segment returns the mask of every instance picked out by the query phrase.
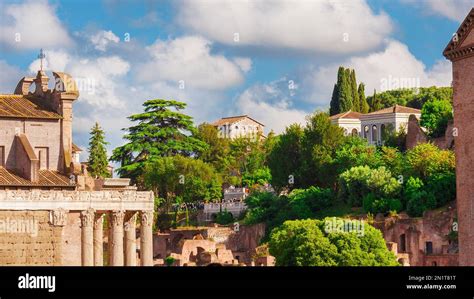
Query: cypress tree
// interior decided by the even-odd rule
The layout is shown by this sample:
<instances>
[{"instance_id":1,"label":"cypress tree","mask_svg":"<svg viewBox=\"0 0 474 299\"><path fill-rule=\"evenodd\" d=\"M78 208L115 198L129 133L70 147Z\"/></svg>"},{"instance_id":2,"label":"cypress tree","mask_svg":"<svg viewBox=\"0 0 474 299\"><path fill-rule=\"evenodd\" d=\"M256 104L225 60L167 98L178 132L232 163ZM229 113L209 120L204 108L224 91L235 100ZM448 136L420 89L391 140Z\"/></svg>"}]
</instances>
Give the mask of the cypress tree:
<instances>
[{"instance_id":1,"label":"cypress tree","mask_svg":"<svg viewBox=\"0 0 474 299\"><path fill-rule=\"evenodd\" d=\"M108 168L108 161L107 156L106 145L108 144L105 140L105 134L97 122L92 128L90 134L88 151L89 151L88 167L88 171L92 177L99 178L109 177L110 175Z\"/></svg>"},{"instance_id":2,"label":"cypress tree","mask_svg":"<svg viewBox=\"0 0 474 299\"><path fill-rule=\"evenodd\" d=\"M358 89L359 100L360 104L360 108L359 112L364 113L368 113L369 111L369 106L367 102L367 100L365 96L365 87L364 83L360 83Z\"/></svg>"},{"instance_id":3,"label":"cypress tree","mask_svg":"<svg viewBox=\"0 0 474 299\"><path fill-rule=\"evenodd\" d=\"M341 78L340 93L339 102L340 112L344 112L348 111L352 109L352 97L351 84L350 75L350 71L351 70L342 68L343 69ZM338 82L339 84L339 79Z\"/></svg>"},{"instance_id":4,"label":"cypress tree","mask_svg":"<svg viewBox=\"0 0 474 299\"><path fill-rule=\"evenodd\" d=\"M382 105L379 98L377 96L376 91L374 88L374 93L372 99L371 98L370 108L370 112L378 111L378 110L382 109Z\"/></svg>"},{"instance_id":5,"label":"cypress tree","mask_svg":"<svg viewBox=\"0 0 474 299\"><path fill-rule=\"evenodd\" d=\"M339 113L339 91L337 83L334 86L330 104L330 114L331 116Z\"/></svg>"},{"instance_id":6,"label":"cypress tree","mask_svg":"<svg viewBox=\"0 0 474 299\"><path fill-rule=\"evenodd\" d=\"M344 80L345 71L344 67L340 66L338 70L337 77L337 82L334 87L332 96L330 104L330 115L334 115L343 112L341 109L341 96L342 88Z\"/></svg>"},{"instance_id":7,"label":"cypress tree","mask_svg":"<svg viewBox=\"0 0 474 299\"><path fill-rule=\"evenodd\" d=\"M355 71L356 70L352 69L350 75L350 79L352 95L352 111L360 112L360 101L357 87L357 83L356 78Z\"/></svg>"}]
</instances>

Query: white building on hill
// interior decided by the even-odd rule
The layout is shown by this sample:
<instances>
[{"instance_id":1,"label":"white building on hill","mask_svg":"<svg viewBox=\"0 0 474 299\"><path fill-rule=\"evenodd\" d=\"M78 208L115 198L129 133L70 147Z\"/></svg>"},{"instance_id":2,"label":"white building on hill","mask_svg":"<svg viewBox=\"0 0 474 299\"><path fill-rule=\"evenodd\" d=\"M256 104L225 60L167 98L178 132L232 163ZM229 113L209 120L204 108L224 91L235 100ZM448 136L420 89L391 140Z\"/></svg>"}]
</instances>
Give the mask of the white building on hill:
<instances>
[{"instance_id":1,"label":"white building on hill","mask_svg":"<svg viewBox=\"0 0 474 299\"><path fill-rule=\"evenodd\" d=\"M246 115L240 116L225 117L220 119L214 122L213 124L218 130L220 137L233 139L239 137L259 136L263 136L263 132L264 126L263 124Z\"/></svg>"},{"instance_id":2,"label":"white building on hill","mask_svg":"<svg viewBox=\"0 0 474 299\"><path fill-rule=\"evenodd\" d=\"M397 105L366 114L349 111L331 116L331 122L344 129L346 135L350 135L359 136L368 140L369 144L381 144L384 138L382 133L387 131L395 129L397 131L404 130L406 133L409 116L413 114L419 120L421 116L421 110L413 108Z\"/></svg>"}]
</instances>

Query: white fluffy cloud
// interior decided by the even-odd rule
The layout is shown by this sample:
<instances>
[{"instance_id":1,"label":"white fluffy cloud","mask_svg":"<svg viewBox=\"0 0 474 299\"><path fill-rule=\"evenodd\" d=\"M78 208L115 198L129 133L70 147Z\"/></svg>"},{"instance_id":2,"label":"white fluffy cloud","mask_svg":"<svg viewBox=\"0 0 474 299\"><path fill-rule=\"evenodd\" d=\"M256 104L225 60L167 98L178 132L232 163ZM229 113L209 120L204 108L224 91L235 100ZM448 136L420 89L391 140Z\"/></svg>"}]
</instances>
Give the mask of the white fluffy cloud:
<instances>
[{"instance_id":1,"label":"white fluffy cloud","mask_svg":"<svg viewBox=\"0 0 474 299\"><path fill-rule=\"evenodd\" d=\"M164 80L174 84L178 85L180 81L185 81L183 85L212 90L219 90L234 86L243 82L243 72L247 71L251 68L251 63L249 59L241 58L235 61L228 60L225 56L216 54L211 54L211 41L198 36L188 36L166 41L158 40L146 49L152 59L143 64L139 69L138 78L143 81L151 81Z\"/></svg>"},{"instance_id":2,"label":"white fluffy cloud","mask_svg":"<svg viewBox=\"0 0 474 299\"><path fill-rule=\"evenodd\" d=\"M111 109L109 107L118 108L124 108L124 101L118 92L121 77L127 74L130 68L129 63L123 59L117 56L110 56L100 57L93 59L86 59L72 55L64 51L49 51L45 51L46 57L43 64L43 69L47 71L62 71L70 74L76 80L80 93L80 99L90 105L103 110ZM39 68L40 63L38 59L30 63L29 70L32 74L36 73Z\"/></svg>"},{"instance_id":3,"label":"white fluffy cloud","mask_svg":"<svg viewBox=\"0 0 474 299\"><path fill-rule=\"evenodd\" d=\"M73 43L66 30L55 13L55 8L49 5L47 1L35 1L31 0L21 4L2 5L2 9L0 13L0 42L11 48L20 49L36 49L44 47L69 46Z\"/></svg>"},{"instance_id":4,"label":"white fluffy cloud","mask_svg":"<svg viewBox=\"0 0 474 299\"><path fill-rule=\"evenodd\" d=\"M392 24L390 19L384 12L377 14L373 12L365 0L358 0L298 1L288 0L274 1L270 0L258 1L232 0L203 2L186 0L178 6L178 19L181 25L222 43L234 45L255 45L270 48L274 47L332 53L350 53L368 50L380 45L383 40L392 31ZM238 42L235 41L238 33Z\"/></svg>"},{"instance_id":5,"label":"white fluffy cloud","mask_svg":"<svg viewBox=\"0 0 474 299\"><path fill-rule=\"evenodd\" d=\"M440 60L429 69L411 53L406 45L394 40L389 40L384 50L364 56L356 56L343 61L326 66L317 68L306 84L313 84L313 92L310 98L312 102L321 105L325 104L328 105L330 98L333 86L336 80L337 70L340 65L355 69L358 82L364 82L366 86L366 95L372 94L373 90L382 91L389 89L417 87L440 86L450 86L452 79L450 61Z\"/></svg>"},{"instance_id":6,"label":"white fluffy cloud","mask_svg":"<svg viewBox=\"0 0 474 299\"><path fill-rule=\"evenodd\" d=\"M271 130L278 134L282 133L287 126L294 123L305 124L305 117L308 113L302 110L292 107L293 102L289 88L288 90L287 80L284 78L279 80L271 82L267 84L257 84L244 91L237 99L237 108L239 113L243 114L247 114L263 123L266 127L266 134Z\"/></svg>"},{"instance_id":7,"label":"white fluffy cloud","mask_svg":"<svg viewBox=\"0 0 474 299\"><path fill-rule=\"evenodd\" d=\"M9 94L13 93L16 86L16 85L24 75L18 67L11 65L10 65L5 61L0 59L0 94Z\"/></svg>"},{"instance_id":8,"label":"white fluffy cloud","mask_svg":"<svg viewBox=\"0 0 474 299\"><path fill-rule=\"evenodd\" d=\"M116 36L113 32L109 30L110 31L101 30L94 34L90 37L90 42L93 44L95 49L100 51L102 52L106 51L107 48L109 44L113 43L117 44L120 40L118 36Z\"/></svg>"},{"instance_id":9,"label":"white fluffy cloud","mask_svg":"<svg viewBox=\"0 0 474 299\"><path fill-rule=\"evenodd\" d=\"M434 13L442 16L446 17L455 21L462 21L466 16L474 5L472 0L426 0L422 1L410 0L405 0L403 1L414 5L419 6L424 9L428 9L428 12Z\"/></svg>"}]
</instances>

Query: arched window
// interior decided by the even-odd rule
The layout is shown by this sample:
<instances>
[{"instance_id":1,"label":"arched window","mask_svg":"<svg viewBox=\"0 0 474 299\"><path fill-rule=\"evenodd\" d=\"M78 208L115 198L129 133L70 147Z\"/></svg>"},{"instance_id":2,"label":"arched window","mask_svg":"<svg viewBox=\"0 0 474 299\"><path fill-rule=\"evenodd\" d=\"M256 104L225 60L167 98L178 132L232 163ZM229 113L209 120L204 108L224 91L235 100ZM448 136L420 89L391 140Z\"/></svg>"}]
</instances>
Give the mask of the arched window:
<instances>
[{"instance_id":1,"label":"arched window","mask_svg":"<svg viewBox=\"0 0 474 299\"><path fill-rule=\"evenodd\" d=\"M373 125L372 128L372 140L373 142L377 142L378 141L378 137L377 134L378 134L377 130L377 126L375 125Z\"/></svg>"},{"instance_id":2,"label":"arched window","mask_svg":"<svg viewBox=\"0 0 474 299\"><path fill-rule=\"evenodd\" d=\"M351 135L354 136L358 136L358 132L357 129L353 128L355 129L352 129Z\"/></svg>"},{"instance_id":3,"label":"arched window","mask_svg":"<svg viewBox=\"0 0 474 299\"><path fill-rule=\"evenodd\" d=\"M367 139L368 139L369 133L369 128L368 126L364 126L364 138Z\"/></svg>"},{"instance_id":4,"label":"arched window","mask_svg":"<svg viewBox=\"0 0 474 299\"><path fill-rule=\"evenodd\" d=\"M387 129L385 124L382 124L381 127L381 141L387 140L386 139L388 134Z\"/></svg>"}]
</instances>

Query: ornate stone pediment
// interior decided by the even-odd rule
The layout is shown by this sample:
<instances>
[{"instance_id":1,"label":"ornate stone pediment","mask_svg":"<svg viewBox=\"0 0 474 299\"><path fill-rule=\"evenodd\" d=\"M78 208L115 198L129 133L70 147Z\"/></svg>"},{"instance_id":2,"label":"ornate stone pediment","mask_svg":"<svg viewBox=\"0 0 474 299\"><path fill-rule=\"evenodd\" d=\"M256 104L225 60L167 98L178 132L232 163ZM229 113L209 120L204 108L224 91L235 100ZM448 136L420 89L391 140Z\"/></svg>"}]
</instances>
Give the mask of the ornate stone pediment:
<instances>
[{"instance_id":1,"label":"ornate stone pediment","mask_svg":"<svg viewBox=\"0 0 474 299\"><path fill-rule=\"evenodd\" d=\"M452 61L472 56L474 55L474 7L467 16L457 31L453 36L451 40L445 49L443 55L448 59Z\"/></svg>"}]
</instances>

